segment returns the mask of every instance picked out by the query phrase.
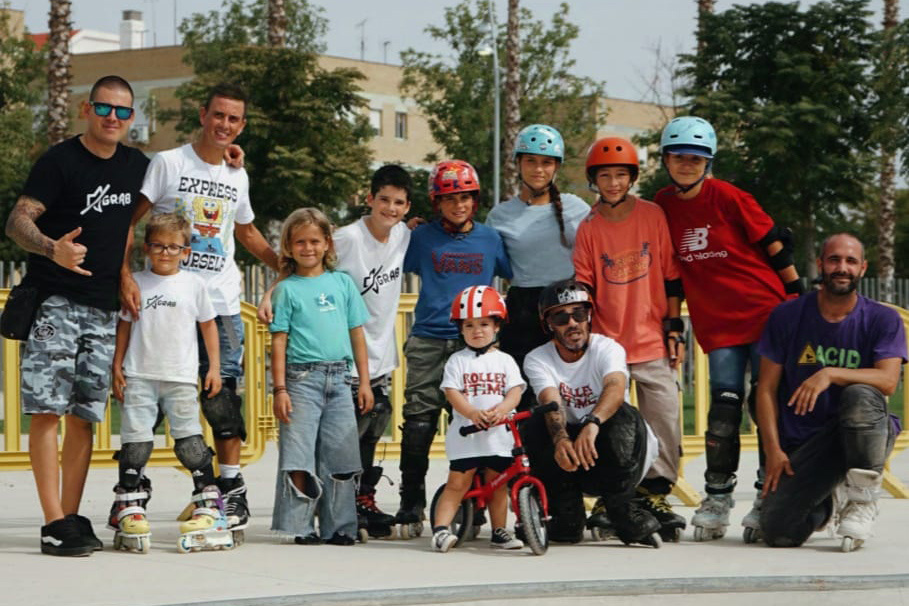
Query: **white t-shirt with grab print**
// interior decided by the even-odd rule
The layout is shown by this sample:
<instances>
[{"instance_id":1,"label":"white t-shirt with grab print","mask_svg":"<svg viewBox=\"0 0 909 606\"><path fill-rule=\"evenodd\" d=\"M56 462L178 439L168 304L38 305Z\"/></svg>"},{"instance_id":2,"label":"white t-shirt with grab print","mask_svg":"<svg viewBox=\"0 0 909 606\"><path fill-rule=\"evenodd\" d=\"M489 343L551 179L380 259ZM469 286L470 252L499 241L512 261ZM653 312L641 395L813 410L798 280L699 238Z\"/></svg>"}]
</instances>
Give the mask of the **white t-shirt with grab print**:
<instances>
[{"instance_id":1,"label":"white t-shirt with grab print","mask_svg":"<svg viewBox=\"0 0 909 606\"><path fill-rule=\"evenodd\" d=\"M624 348L615 340L600 334L591 334L587 350L581 358L574 362L566 362L559 355L552 340L534 349L525 357L524 370L535 393L540 394L545 388L552 387L557 388L565 406L568 424L579 423L584 416L593 411L602 391L604 376L614 372L622 372L626 377L627 382L629 376ZM626 386L625 401L629 400L629 394Z\"/></svg>"},{"instance_id":2,"label":"white t-shirt with grab print","mask_svg":"<svg viewBox=\"0 0 909 606\"><path fill-rule=\"evenodd\" d=\"M234 259L234 225L251 223L255 218L249 198L249 182L245 169L229 167L223 160L220 165L208 164L197 155L191 144L155 154L146 172L141 192L153 205L152 214L177 212L186 217L192 225L191 252L180 268L195 273L205 281L213 305L218 315L234 315L240 312L241 276Z\"/></svg>"},{"instance_id":3,"label":"white t-shirt with grab print","mask_svg":"<svg viewBox=\"0 0 909 606\"><path fill-rule=\"evenodd\" d=\"M460 391L472 406L485 411L501 402L509 390L517 386L526 387L517 364L511 356L493 347L479 357L470 348L464 348L451 355L445 365L441 389L451 388ZM514 442L511 432L505 424L466 436L460 436L459 429L473 423L453 409L451 422L446 435L446 453L449 461L467 458L489 456L511 457Z\"/></svg>"}]
</instances>

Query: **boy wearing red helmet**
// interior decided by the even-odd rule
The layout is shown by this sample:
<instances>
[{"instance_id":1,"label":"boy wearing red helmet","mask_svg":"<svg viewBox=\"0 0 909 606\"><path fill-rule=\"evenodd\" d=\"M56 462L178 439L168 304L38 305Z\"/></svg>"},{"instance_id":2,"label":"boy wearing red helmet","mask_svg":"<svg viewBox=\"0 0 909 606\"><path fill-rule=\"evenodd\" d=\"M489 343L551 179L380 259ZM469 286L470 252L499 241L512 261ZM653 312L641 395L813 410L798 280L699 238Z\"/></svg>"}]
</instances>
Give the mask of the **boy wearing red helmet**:
<instances>
[{"instance_id":1,"label":"boy wearing red helmet","mask_svg":"<svg viewBox=\"0 0 909 606\"><path fill-rule=\"evenodd\" d=\"M445 365L441 387L454 412L446 436L446 450L450 464L449 477L435 510L435 524L431 544L435 551L446 552L458 540L449 527L464 494L470 487L477 469L482 467L489 482L512 463L513 438L508 431L484 431L461 437L460 427L471 425L487 427L503 420L517 406L526 385L514 359L494 346L501 326L507 319L505 301L493 287L474 286L466 289L456 296L451 307L450 319L458 325L466 347L452 354ZM489 506L492 527L491 546L504 549L520 549L524 543L512 537L505 527L507 508L507 491L504 483L495 493Z\"/></svg>"},{"instance_id":2,"label":"boy wearing red helmet","mask_svg":"<svg viewBox=\"0 0 909 606\"><path fill-rule=\"evenodd\" d=\"M396 517L403 538L420 535L425 517L425 476L428 466L428 454L435 435L440 414L446 403L439 386L447 358L461 347L457 326L449 318L451 300L466 287L491 284L495 276L511 278L512 272L501 238L493 228L472 221L478 204L479 181L473 166L461 160L440 161L429 177L429 197L440 218L415 228L403 264L404 271L416 274L422 279L411 334L404 346L407 367L400 464L401 476L400 492L401 502Z\"/></svg>"},{"instance_id":3,"label":"boy wearing red helmet","mask_svg":"<svg viewBox=\"0 0 909 606\"><path fill-rule=\"evenodd\" d=\"M599 194L595 208L579 226L573 256L577 280L591 288L595 297L592 331L613 338L625 348L630 378L634 379L639 409L659 440L659 456L638 488L643 504L661 523L661 534L665 540L676 540L686 525L684 518L672 512L666 497L677 480L681 448L678 389L674 372L684 355L684 326L680 318L681 294L680 276L665 216L658 206L628 193L639 173L637 152L630 141L617 137L606 137L596 141L589 149L586 165L589 188ZM595 516L603 508L600 501L594 509Z\"/></svg>"}]
</instances>

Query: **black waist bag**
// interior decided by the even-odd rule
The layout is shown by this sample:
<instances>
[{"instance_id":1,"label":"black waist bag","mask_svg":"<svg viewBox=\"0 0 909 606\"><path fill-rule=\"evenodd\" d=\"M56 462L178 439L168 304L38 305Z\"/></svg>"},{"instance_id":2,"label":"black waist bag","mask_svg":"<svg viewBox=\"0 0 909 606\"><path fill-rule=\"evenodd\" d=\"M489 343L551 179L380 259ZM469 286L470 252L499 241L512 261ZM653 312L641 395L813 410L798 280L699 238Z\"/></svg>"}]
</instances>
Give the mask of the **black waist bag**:
<instances>
[{"instance_id":1,"label":"black waist bag","mask_svg":"<svg viewBox=\"0 0 909 606\"><path fill-rule=\"evenodd\" d=\"M8 339L21 340L27 340L38 311L45 298L36 286L25 286L21 284L14 287L10 292L0 319L0 335Z\"/></svg>"}]
</instances>

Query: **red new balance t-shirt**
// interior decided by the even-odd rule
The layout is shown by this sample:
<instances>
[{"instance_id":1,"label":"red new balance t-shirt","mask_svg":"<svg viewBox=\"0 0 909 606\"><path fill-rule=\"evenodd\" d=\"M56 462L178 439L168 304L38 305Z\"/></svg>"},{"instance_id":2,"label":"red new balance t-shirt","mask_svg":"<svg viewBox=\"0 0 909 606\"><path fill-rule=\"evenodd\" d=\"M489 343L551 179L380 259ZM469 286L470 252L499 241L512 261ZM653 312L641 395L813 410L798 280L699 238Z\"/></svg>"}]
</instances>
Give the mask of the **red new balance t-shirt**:
<instances>
[{"instance_id":1,"label":"red new balance t-shirt","mask_svg":"<svg viewBox=\"0 0 909 606\"><path fill-rule=\"evenodd\" d=\"M692 324L698 340L704 350L708 352L718 348L757 342L769 314L786 297L781 279L770 266L767 254L757 242L773 227L773 221L751 195L724 181L712 178L704 181L700 192L694 199L683 200L676 196L672 185L656 193L655 200L665 211L672 240L676 250Z\"/></svg>"}]
</instances>

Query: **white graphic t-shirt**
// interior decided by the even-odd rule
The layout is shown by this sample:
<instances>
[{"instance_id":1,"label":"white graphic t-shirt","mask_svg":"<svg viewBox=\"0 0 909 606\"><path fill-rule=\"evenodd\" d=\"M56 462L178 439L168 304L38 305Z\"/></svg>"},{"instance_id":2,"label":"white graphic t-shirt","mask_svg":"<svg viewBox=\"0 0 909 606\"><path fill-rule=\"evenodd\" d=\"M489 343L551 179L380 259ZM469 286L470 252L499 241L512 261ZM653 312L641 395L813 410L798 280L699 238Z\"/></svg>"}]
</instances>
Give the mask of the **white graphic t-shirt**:
<instances>
[{"instance_id":1,"label":"white graphic t-shirt","mask_svg":"<svg viewBox=\"0 0 909 606\"><path fill-rule=\"evenodd\" d=\"M547 387L556 387L565 406L568 423L579 423L582 418L593 410L602 392L604 377L613 372L622 372L628 378L625 351L619 343L608 337L598 334L590 334L588 349L580 360L573 362L565 362L558 354L553 341L550 341L527 354L524 363L524 370L535 393L539 394ZM625 401L629 400L629 394L626 386Z\"/></svg>"},{"instance_id":2,"label":"white graphic t-shirt","mask_svg":"<svg viewBox=\"0 0 909 606\"><path fill-rule=\"evenodd\" d=\"M517 386L526 387L516 362L511 356L493 347L479 357L472 349L464 348L451 355L445 365L441 389L451 388L460 391L473 406L484 411L500 403L509 390ZM446 453L450 461L467 458L486 456L497 456L510 457L514 442L511 432L505 424L466 436L461 436L458 429L473 423L452 408L452 419L446 435Z\"/></svg>"},{"instance_id":3,"label":"white graphic t-shirt","mask_svg":"<svg viewBox=\"0 0 909 606\"><path fill-rule=\"evenodd\" d=\"M158 153L151 161L140 192L153 204L152 214L180 212L192 223L191 254L180 268L199 274L206 284L217 315L234 315L240 312L241 277L234 259L234 224L250 224L255 217L250 204L248 177L244 169L231 168L223 162L216 166L203 161L195 152L191 144Z\"/></svg>"},{"instance_id":4,"label":"white graphic t-shirt","mask_svg":"<svg viewBox=\"0 0 909 606\"><path fill-rule=\"evenodd\" d=\"M369 377L373 379L392 372L399 364L394 330L398 304L401 291L402 264L410 239L411 231L402 223L396 224L392 229L387 242L383 243L375 239L366 226L365 217L355 222L338 229L333 234L334 245L339 260L337 269L349 275L353 280L365 303L370 316L369 320L363 325L368 353Z\"/></svg>"},{"instance_id":5,"label":"white graphic t-shirt","mask_svg":"<svg viewBox=\"0 0 909 606\"><path fill-rule=\"evenodd\" d=\"M197 275L183 271L165 277L147 270L133 274L141 293L139 319L134 321L131 315L121 312L120 318L131 323L129 344L124 361L124 374L129 377L196 384L198 380L199 357L196 324L213 319L216 314L209 298L205 284Z\"/></svg>"}]
</instances>

